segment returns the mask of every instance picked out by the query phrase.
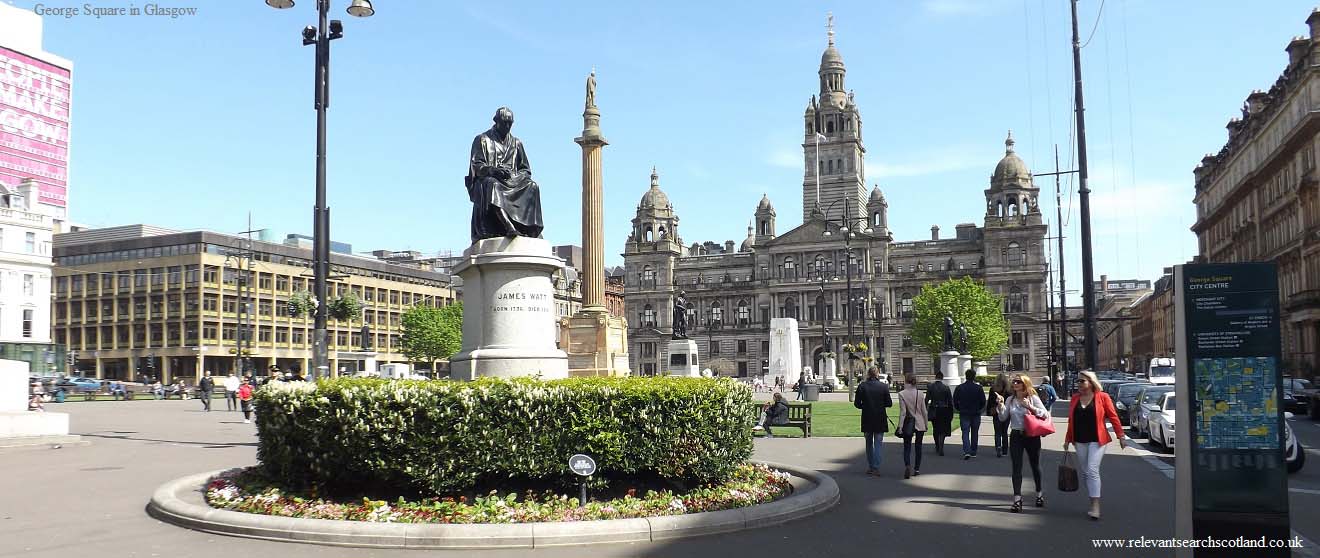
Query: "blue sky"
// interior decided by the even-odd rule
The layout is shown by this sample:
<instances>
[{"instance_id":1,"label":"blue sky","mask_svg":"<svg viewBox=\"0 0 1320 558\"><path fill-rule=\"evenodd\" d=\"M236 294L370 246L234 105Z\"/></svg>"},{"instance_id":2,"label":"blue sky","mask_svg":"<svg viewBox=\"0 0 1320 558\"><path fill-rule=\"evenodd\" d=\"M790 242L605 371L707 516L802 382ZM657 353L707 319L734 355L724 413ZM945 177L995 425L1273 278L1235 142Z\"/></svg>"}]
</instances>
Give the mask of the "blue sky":
<instances>
[{"instance_id":1,"label":"blue sky","mask_svg":"<svg viewBox=\"0 0 1320 558\"><path fill-rule=\"evenodd\" d=\"M881 185L890 203L890 223L898 240L924 240L936 223L949 235L957 222L981 222L985 190L1009 128L1033 172L1052 170L1051 145L1059 143L1063 167L1070 165L1072 71L1067 2L1051 0L931 0L904 2L509 2L497 4L377 0L375 17L361 20L343 13L349 0L333 0L333 17L344 20L346 37L333 43L328 180L334 239L364 250L460 251L467 246L469 206L462 184L469 144L501 104L511 107L544 197L547 238L555 244L580 243L580 134L584 76L595 66L605 148L607 264L618 264L637 201L647 188L652 164L678 212L685 242L740 240L763 191L775 202L780 234L801 222L802 110L817 88L816 71L825 42L825 13L834 12L837 38L863 118L869 182ZM72 220L97 227L142 222L183 229L244 230L249 210L254 224L282 234L310 232L313 196L315 115L311 104L312 49L300 46L299 29L315 20L314 0L277 12L258 0L169 0L160 6L199 8L194 17L45 17L45 49L75 61L70 199ZM1100 2L1088 0L1081 7L1083 40L1096 28L1083 53L1097 276L1156 278L1162 268L1194 257L1192 170L1205 153L1218 151L1226 137L1224 126L1253 89L1267 89L1286 64L1285 46L1293 35L1307 35L1308 2L1173 2L1108 0L1096 26ZM1069 278L1079 281L1077 199L1066 194ZM1042 180L1041 208L1054 222L1053 181ZM130 6L125 0L100 0L95 6Z\"/></svg>"}]
</instances>

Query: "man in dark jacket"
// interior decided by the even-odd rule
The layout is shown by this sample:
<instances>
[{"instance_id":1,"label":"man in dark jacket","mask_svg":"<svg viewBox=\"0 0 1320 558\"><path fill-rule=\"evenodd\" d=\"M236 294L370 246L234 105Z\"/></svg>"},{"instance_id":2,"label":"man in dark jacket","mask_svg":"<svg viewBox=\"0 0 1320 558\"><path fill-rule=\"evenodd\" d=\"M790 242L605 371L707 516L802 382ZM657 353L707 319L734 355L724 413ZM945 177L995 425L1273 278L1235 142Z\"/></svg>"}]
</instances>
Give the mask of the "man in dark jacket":
<instances>
[{"instance_id":1,"label":"man in dark jacket","mask_svg":"<svg viewBox=\"0 0 1320 558\"><path fill-rule=\"evenodd\" d=\"M211 408L211 400L215 385L213 380L209 371L207 371L199 383L199 393L205 412L210 412Z\"/></svg>"},{"instance_id":2,"label":"man in dark jacket","mask_svg":"<svg viewBox=\"0 0 1320 558\"><path fill-rule=\"evenodd\" d=\"M888 408L893 405L888 385L879 380L879 370L872 366L867 373L867 379L858 386L854 399L855 408L861 409L861 430L864 434L868 467L867 474L878 475L881 464L883 435L888 431Z\"/></svg>"},{"instance_id":3,"label":"man in dark jacket","mask_svg":"<svg viewBox=\"0 0 1320 558\"><path fill-rule=\"evenodd\" d=\"M986 404L986 396L984 390L975 380L975 369L969 369L966 374L966 381L958 386L954 392L954 400L956 408L960 416L962 435L963 459L966 460L977 457L980 419Z\"/></svg>"},{"instance_id":4,"label":"man in dark jacket","mask_svg":"<svg viewBox=\"0 0 1320 558\"><path fill-rule=\"evenodd\" d=\"M952 392L942 381L937 379L927 386L925 401L928 419L932 425L937 456L944 456L944 440L951 435L951 428L954 411Z\"/></svg>"}]
</instances>

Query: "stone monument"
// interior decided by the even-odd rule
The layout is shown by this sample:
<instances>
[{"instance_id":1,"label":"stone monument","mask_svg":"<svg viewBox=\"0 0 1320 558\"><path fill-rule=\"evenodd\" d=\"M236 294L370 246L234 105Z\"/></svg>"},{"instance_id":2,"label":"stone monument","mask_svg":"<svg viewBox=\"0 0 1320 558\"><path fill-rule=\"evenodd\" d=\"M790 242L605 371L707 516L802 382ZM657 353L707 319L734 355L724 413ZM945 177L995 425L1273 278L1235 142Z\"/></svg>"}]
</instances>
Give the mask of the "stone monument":
<instances>
[{"instance_id":1,"label":"stone monument","mask_svg":"<svg viewBox=\"0 0 1320 558\"><path fill-rule=\"evenodd\" d=\"M960 354L958 358L958 370L961 378L965 378L966 372L970 369L973 358L970 354L968 348L968 331L966 325L960 325L959 329L960 337L960 343L959 348Z\"/></svg>"},{"instance_id":2,"label":"stone monument","mask_svg":"<svg viewBox=\"0 0 1320 558\"><path fill-rule=\"evenodd\" d=\"M30 381L29 364L23 361L0 359L0 447L35 445L47 443L66 443L79 441L79 436L69 436L69 415L65 413L28 411Z\"/></svg>"},{"instance_id":3,"label":"stone monument","mask_svg":"<svg viewBox=\"0 0 1320 558\"><path fill-rule=\"evenodd\" d=\"M802 369L800 341L797 320L793 318L772 318L770 326L769 367L769 376L766 380L768 384L774 385L775 378L782 377L786 388L798 381Z\"/></svg>"},{"instance_id":4,"label":"stone monument","mask_svg":"<svg viewBox=\"0 0 1320 558\"><path fill-rule=\"evenodd\" d=\"M566 378L568 370L567 355L556 346L558 331L554 309L552 274L563 266L563 260L553 255L549 243L541 237L543 227L539 187L532 178L529 163L521 141L512 135L513 113L503 106L496 112L492 128L473 139L468 176L464 179L473 207L471 221L472 245L464 251L462 260L452 270L463 279L463 342L461 351L451 358L451 378L470 379L487 376L539 376L543 378Z\"/></svg>"},{"instance_id":5,"label":"stone monument","mask_svg":"<svg viewBox=\"0 0 1320 558\"><path fill-rule=\"evenodd\" d=\"M687 338L686 325L689 308L686 300L684 291L679 291L675 298L672 311L672 338L667 348L669 357L666 369L666 374L671 375L695 377L701 377L699 363L697 343Z\"/></svg>"},{"instance_id":6,"label":"stone monument","mask_svg":"<svg viewBox=\"0 0 1320 558\"><path fill-rule=\"evenodd\" d=\"M955 386L962 382L959 366L959 357L961 353L954 347L954 332L955 326L951 313L947 313L944 319L943 342L943 352L939 354L940 368L942 375L942 382L949 386Z\"/></svg>"},{"instance_id":7,"label":"stone monument","mask_svg":"<svg viewBox=\"0 0 1320 558\"><path fill-rule=\"evenodd\" d=\"M610 315L604 303L604 259L602 149L607 143L599 128L600 113L595 104L595 80L594 71L587 78L583 133L574 141L582 147L582 178L583 308L578 313L561 321L561 346L567 348L569 372L570 376L629 376L627 345L627 322L625 318Z\"/></svg>"}]
</instances>

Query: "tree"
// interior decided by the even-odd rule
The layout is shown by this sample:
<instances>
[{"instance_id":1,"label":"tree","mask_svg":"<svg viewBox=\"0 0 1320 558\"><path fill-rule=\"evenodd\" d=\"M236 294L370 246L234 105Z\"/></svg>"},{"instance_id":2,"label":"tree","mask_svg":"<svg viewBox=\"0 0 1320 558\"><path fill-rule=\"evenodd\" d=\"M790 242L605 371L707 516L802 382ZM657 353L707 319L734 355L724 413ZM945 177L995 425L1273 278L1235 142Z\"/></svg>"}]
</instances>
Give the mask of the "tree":
<instances>
[{"instance_id":1,"label":"tree","mask_svg":"<svg viewBox=\"0 0 1320 558\"><path fill-rule=\"evenodd\" d=\"M412 362L430 362L447 359L460 350L462 343L462 304L458 303L440 308L420 305L411 307L402 316L403 335L401 341L402 351Z\"/></svg>"},{"instance_id":2,"label":"tree","mask_svg":"<svg viewBox=\"0 0 1320 558\"><path fill-rule=\"evenodd\" d=\"M977 360L986 360L1002 351L1006 346L1008 338L1008 325L1003 313L1001 297L988 290L983 284L968 277L925 286L913 302L915 317L912 332L914 342L934 354L943 352L944 317L951 313L955 322L955 346L959 346L957 326L966 326L968 333L968 351Z\"/></svg>"}]
</instances>

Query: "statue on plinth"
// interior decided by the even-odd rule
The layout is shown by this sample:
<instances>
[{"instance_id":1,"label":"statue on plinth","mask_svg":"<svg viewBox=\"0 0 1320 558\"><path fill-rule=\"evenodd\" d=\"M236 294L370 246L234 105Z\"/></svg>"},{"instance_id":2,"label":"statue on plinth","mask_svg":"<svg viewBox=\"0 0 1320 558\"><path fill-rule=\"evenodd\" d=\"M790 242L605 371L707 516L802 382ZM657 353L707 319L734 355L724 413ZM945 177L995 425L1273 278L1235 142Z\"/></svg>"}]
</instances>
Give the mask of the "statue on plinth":
<instances>
[{"instance_id":1,"label":"statue on plinth","mask_svg":"<svg viewBox=\"0 0 1320 558\"><path fill-rule=\"evenodd\" d=\"M954 351L954 322L951 313L947 313L944 319L943 338L943 351Z\"/></svg>"},{"instance_id":2,"label":"statue on plinth","mask_svg":"<svg viewBox=\"0 0 1320 558\"><path fill-rule=\"evenodd\" d=\"M961 339L960 340L960 352L965 355L970 354L968 351L968 330L965 324L959 326Z\"/></svg>"},{"instance_id":3,"label":"statue on plinth","mask_svg":"<svg viewBox=\"0 0 1320 558\"><path fill-rule=\"evenodd\" d=\"M473 208L471 220L471 237L473 242L488 238L524 236L541 239L543 226L539 187L531 177L530 167L522 142L510 133L514 120L513 113L505 106L496 111L492 128L476 137L472 142L469 171L465 183Z\"/></svg>"},{"instance_id":4,"label":"statue on plinth","mask_svg":"<svg viewBox=\"0 0 1320 558\"><path fill-rule=\"evenodd\" d=\"M688 339L687 332L687 304L684 291L679 291L676 296L673 308L673 339Z\"/></svg>"}]
</instances>

